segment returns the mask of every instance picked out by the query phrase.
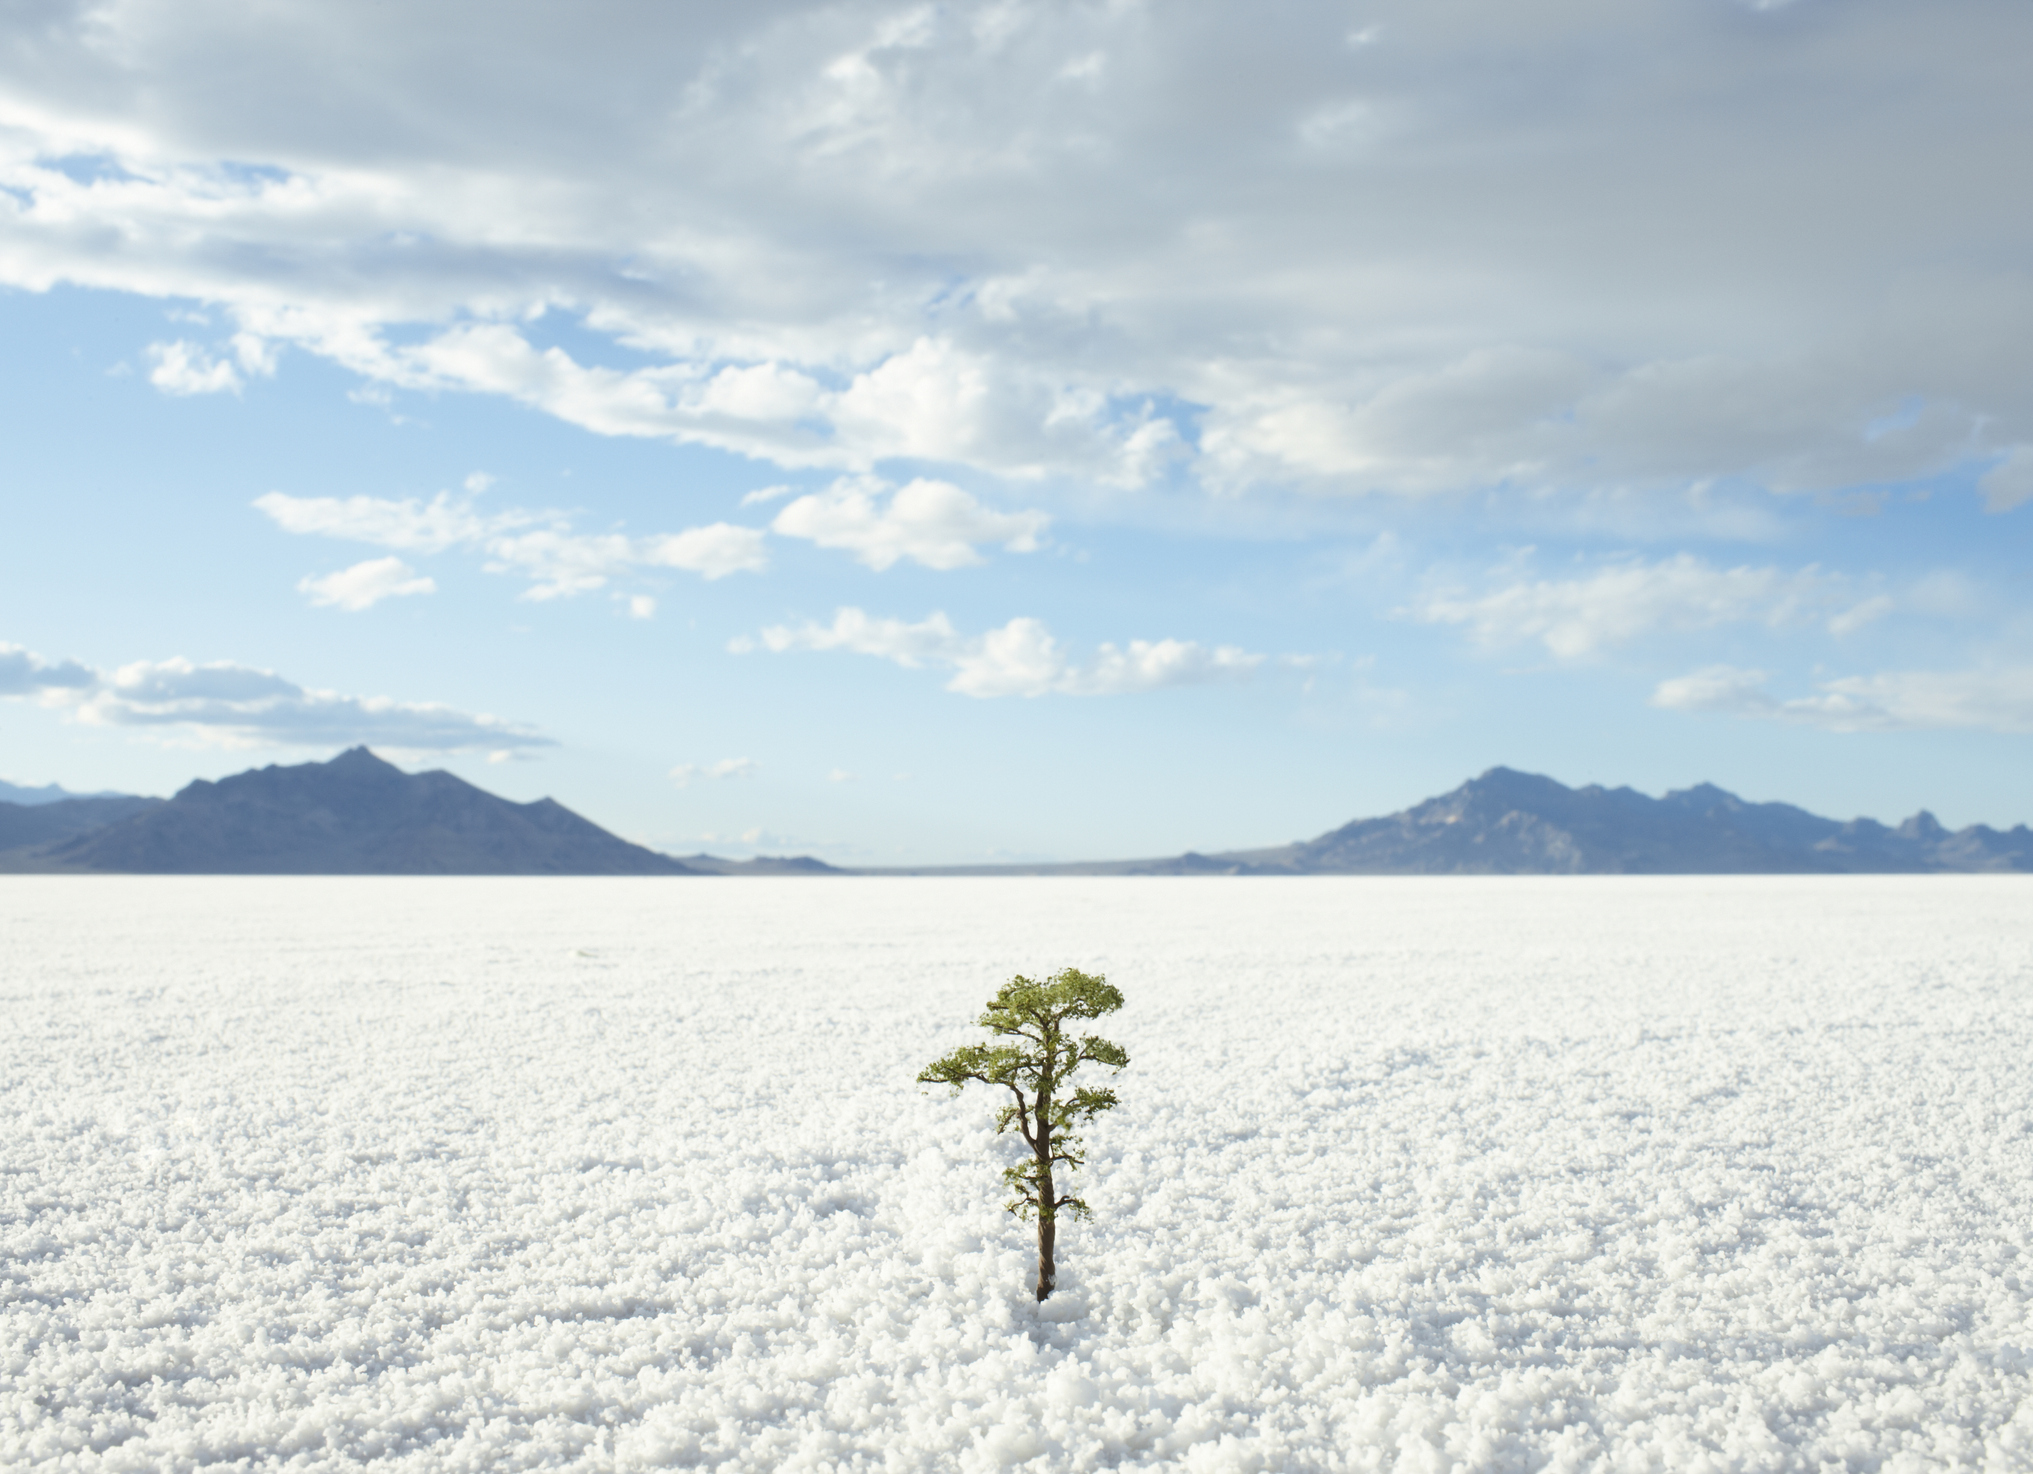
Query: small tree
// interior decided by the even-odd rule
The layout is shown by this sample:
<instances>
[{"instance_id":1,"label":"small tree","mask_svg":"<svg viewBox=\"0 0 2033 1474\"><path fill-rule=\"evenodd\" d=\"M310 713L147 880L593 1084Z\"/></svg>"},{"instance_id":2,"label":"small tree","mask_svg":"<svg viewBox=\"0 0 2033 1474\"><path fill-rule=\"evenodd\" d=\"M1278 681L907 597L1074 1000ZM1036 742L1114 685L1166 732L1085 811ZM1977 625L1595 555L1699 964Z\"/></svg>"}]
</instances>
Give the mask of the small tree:
<instances>
[{"instance_id":1,"label":"small tree","mask_svg":"<svg viewBox=\"0 0 2033 1474\"><path fill-rule=\"evenodd\" d=\"M1043 1302L1055 1287L1055 1226L1061 1208L1082 1219L1091 1212L1083 1198L1059 1193L1053 1168L1061 1164L1069 1174L1085 1163L1080 1139L1071 1130L1118 1104L1113 1090L1065 1087L1081 1064L1092 1062L1120 1071L1129 1061L1121 1046L1089 1034L1073 1040L1063 1030L1068 1021L1093 1019L1123 1007L1123 996L1102 977L1068 968L1040 983L1019 975L1000 989L977 1022L999 1039L960 1047L927 1067L918 1078L919 1083L951 1085L956 1096L969 1081L1007 1088L1015 1100L997 1114L998 1135L1015 1123L1029 1149L1029 1157L1003 1171L1013 1195L1006 1208L1021 1219L1036 1218L1038 1246L1036 1298Z\"/></svg>"}]
</instances>

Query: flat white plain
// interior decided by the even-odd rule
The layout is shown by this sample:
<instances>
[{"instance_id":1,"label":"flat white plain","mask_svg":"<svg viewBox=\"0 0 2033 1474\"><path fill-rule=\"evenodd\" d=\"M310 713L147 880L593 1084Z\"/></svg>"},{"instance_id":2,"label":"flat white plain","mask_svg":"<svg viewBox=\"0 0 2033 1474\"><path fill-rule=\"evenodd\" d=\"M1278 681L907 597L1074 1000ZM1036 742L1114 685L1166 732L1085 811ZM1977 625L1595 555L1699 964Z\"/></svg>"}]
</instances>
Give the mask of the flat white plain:
<instances>
[{"instance_id":1,"label":"flat white plain","mask_svg":"<svg viewBox=\"0 0 2033 1474\"><path fill-rule=\"evenodd\" d=\"M2023 879L326 880L10 877L0 881L0 1464L68 1469L514 1468L1411 1470L2032 1469L2033 891ZM1027 1298L1028 1231L1001 1211L988 1097L923 1095L911 1082L1009 974L1072 964L1109 974L1130 1001L1104 1031L1130 1050L1121 1108L1090 1131L1092 1222L1062 1235L1065 1289L1040 1309Z\"/></svg>"}]
</instances>

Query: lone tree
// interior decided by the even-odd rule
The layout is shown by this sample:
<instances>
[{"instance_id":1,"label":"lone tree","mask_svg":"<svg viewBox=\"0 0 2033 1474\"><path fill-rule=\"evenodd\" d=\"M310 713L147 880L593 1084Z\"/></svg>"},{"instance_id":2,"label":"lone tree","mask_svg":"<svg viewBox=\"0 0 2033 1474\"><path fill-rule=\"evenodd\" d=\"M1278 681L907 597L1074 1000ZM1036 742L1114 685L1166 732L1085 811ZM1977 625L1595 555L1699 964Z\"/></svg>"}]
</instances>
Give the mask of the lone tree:
<instances>
[{"instance_id":1,"label":"lone tree","mask_svg":"<svg viewBox=\"0 0 2033 1474\"><path fill-rule=\"evenodd\" d=\"M1091 1212L1082 1198L1058 1192L1053 1168L1061 1164L1069 1174L1085 1163L1080 1138L1071 1130L1119 1103L1112 1089L1066 1088L1080 1064L1092 1062L1120 1071L1129 1061L1122 1047L1090 1034L1073 1039L1064 1032L1068 1021L1093 1019L1123 1007L1123 996L1102 977L1068 968L1040 983L1019 974L999 990L977 1022L998 1038L960 1047L926 1068L918 1078L919 1083L951 1085L956 1096L970 1081L1007 1088L1015 1101L997 1112L998 1135L1015 1123L1030 1151L1029 1157L1005 1169L1003 1176L1013 1195L1006 1208L1023 1220L1036 1216L1038 1243L1037 1301L1044 1301L1055 1288L1055 1225L1061 1208L1083 1219Z\"/></svg>"}]
</instances>

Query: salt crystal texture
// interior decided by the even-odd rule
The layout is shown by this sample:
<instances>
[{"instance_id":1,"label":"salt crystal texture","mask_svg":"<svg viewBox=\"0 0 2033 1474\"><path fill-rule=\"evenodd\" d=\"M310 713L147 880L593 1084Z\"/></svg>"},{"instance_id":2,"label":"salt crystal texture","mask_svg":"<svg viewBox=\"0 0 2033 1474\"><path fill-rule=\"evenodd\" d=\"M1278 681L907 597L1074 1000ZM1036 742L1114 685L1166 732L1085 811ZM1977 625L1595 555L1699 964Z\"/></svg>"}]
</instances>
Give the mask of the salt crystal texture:
<instances>
[{"instance_id":1,"label":"salt crystal texture","mask_svg":"<svg viewBox=\"0 0 2033 1474\"><path fill-rule=\"evenodd\" d=\"M0 895L0 1466L95 1470L235 1468L614 1469L1751 1470L2032 1469L2033 895L2022 877L1767 879L428 880L8 877ZM1028 1230L1001 1212L990 1097L923 1095L911 1082L1010 974L1074 966L1107 974L1130 1002L1103 1030L1130 1051L1120 1108L1090 1129L1092 1223L1061 1230L1061 1294L1032 1303Z\"/></svg>"}]
</instances>

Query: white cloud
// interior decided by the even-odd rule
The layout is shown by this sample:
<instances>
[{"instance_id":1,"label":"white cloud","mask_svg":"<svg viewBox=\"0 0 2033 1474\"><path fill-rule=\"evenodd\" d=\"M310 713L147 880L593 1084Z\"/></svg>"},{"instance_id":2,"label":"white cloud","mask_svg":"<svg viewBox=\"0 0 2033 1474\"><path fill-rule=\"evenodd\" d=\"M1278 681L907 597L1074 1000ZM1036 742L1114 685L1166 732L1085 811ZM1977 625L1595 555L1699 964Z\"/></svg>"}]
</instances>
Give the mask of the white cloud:
<instances>
[{"instance_id":1,"label":"white cloud","mask_svg":"<svg viewBox=\"0 0 2033 1474\"><path fill-rule=\"evenodd\" d=\"M49 662L23 647L0 642L0 697L28 696L67 699L71 694L95 684L98 678L96 672L74 661Z\"/></svg>"},{"instance_id":2,"label":"white cloud","mask_svg":"<svg viewBox=\"0 0 2033 1474\"><path fill-rule=\"evenodd\" d=\"M996 513L982 506L973 496L951 483L920 478L894 489L874 477L849 477L838 480L824 492L802 496L785 507L772 522L772 530L780 535L808 539L823 547L850 551L866 566L882 572L904 558L933 569L950 570L982 563L976 544L996 544L1012 552L1034 552L1051 518L1041 512Z\"/></svg>"},{"instance_id":3,"label":"white cloud","mask_svg":"<svg viewBox=\"0 0 2033 1474\"><path fill-rule=\"evenodd\" d=\"M601 589L610 579L644 568L678 568L714 580L742 571L758 571L768 565L762 531L719 523L674 534L632 538L619 534L581 535L551 528L490 539L486 544L489 571L517 571L533 582L522 597L538 601Z\"/></svg>"},{"instance_id":4,"label":"white cloud","mask_svg":"<svg viewBox=\"0 0 2033 1474\"><path fill-rule=\"evenodd\" d=\"M779 653L791 650L843 650L888 659L913 670L929 663L950 662L967 644L943 612L936 612L916 624L892 618L872 618L856 607L842 607L828 627L809 622L799 627L775 626L764 629L759 637L766 648Z\"/></svg>"},{"instance_id":5,"label":"white cloud","mask_svg":"<svg viewBox=\"0 0 2033 1474\"><path fill-rule=\"evenodd\" d=\"M252 333L242 332L233 335L230 346L241 372L250 377L274 377L279 363L279 351L275 345Z\"/></svg>"},{"instance_id":6,"label":"white cloud","mask_svg":"<svg viewBox=\"0 0 2033 1474\"><path fill-rule=\"evenodd\" d=\"M469 500L457 500L442 492L428 503L412 498L398 500L365 496L300 498L273 491L255 499L253 504L286 532L367 543L403 552L431 554L461 545L480 545L490 538L539 521L549 514L515 510L490 514L477 513Z\"/></svg>"},{"instance_id":7,"label":"white cloud","mask_svg":"<svg viewBox=\"0 0 2033 1474\"><path fill-rule=\"evenodd\" d=\"M677 787L683 788L701 779L736 779L753 777L759 770L759 764L749 757L723 759L710 764L686 764L673 768L669 775Z\"/></svg>"},{"instance_id":8,"label":"white cloud","mask_svg":"<svg viewBox=\"0 0 2033 1474\"><path fill-rule=\"evenodd\" d=\"M759 643L773 652L842 650L886 659L910 669L941 665L953 671L945 689L977 698L1054 695L1114 695L1248 677L1266 658L1231 646L1207 647L1188 640L1131 641L1124 647L1104 643L1086 664L1075 662L1040 620L1022 616L978 636L962 636L942 612L915 623L872 617L855 607L842 607L829 625L775 626L762 630ZM729 646L738 654L753 648L755 643L739 639Z\"/></svg>"},{"instance_id":9,"label":"white cloud","mask_svg":"<svg viewBox=\"0 0 2033 1474\"><path fill-rule=\"evenodd\" d=\"M763 532L722 522L671 534L659 535L637 540L637 560L646 566L669 567L697 573L710 581L743 571L759 571L767 566Z\"/></svg>"},{"instance_id":10,"label":"white cloud","mask_svg":"<svg viewBox=\"0 0 2033 1474\"><path fill-rule=\"evenodd\" d=\"M653 596L643 595L629 596L626 602L630 617L637 620L648 620L654 617L658 602Z\"/></svg>"},{"instance_id":11,"label":"white cloud","mask_svg":"<svg viewBox=\"0 0 2033 1474\"><path fill-rule=\"evenodd\" d=\"M226 391L294 345L391 390L445 388L504 395L600 433L692 440L794 466L866 471L889 459L940 460L998 474L1139 482L1177 459L1220 487L1294 480L1326 490L1421 494L1500 481L1577 493L1740 476L1778 487L1825 488L1912 478L2033 446L2033 390L2019 349L2033 332L2032 222L2009 189L2033 103L2011 63L2033 45L2025 6L1957 0L1952 17L1901 5L1561 7L1375 0L1350 43L1347 7L1317 3L1254 10L1183 0L1157 25L1142 5L913 9L905 26L888 0L786 3L651 15L599 1L503 24L476 0L450 0L425 27L377 7L271 6L255 24L230 6L125 0L38 11L35 45L0 57L0 281L40 291L59 281L207 304L238 333L230 349L161 344L154 371L175 392ZM633 351L638 368L603 368L540 345L528 321L548 310ZM1993 508L2021 498L2020 471L1993 470L1984 489ZM450 37L481 38L469 72L447 76ZM1492 50L1506 56L1504 87L1486 85Z\"/></svg>"},{"instance_id":12,"label":"white cloud","mask_svg":"<svg viewBox=\"0 0 2033 1474\"><path fill-rule=\"evenodd\" d=\"M93 725L178 733L207 745L328 747L368 743L397 751L522 750L555 745L550 738L486 714L472 715L439 704L402 702L386 697L358 697L302 687L272 671L225 662L198 664L182 658L134 662L107 674L70 661L52 665L16 646L0 645L0 696L31 696L57 707L69 719Z\"/></svg>"},{"instance_id":13,"label":"white cloud","mask_svg":"<svg viewBox=\"0 0 2033 1474\"><path fill-rule=\"evenodd\" d=\"M1069 668L1068 658L1044 624L1037 619L1020 617L961 645L950 657L956 670L946 689L977 698L1012 696L1032 697L1070 688L1067 684L1078 675Z\"/></svg>"},{"instance_id":14,"label":"white cloud","mask_svg":"<svg viewBox=\"0 0 2033 1474\"><path fill-rule=\"evenodd\" d=\"M1104 643L1088 666L1074 675L1071 689L1081 694L1111 694L1242 678L1256 669L1265 658L1231 646L1207 647L1191 641L1166 639L1157 641L1132 640L1123 648Z\"/></svg>"},{"instance_id":15,"label":"white cloud","mask_svg":"<svg viewBox=\"0 0 2033 1474\"><path fill-rule=\"evenodd\" d=\"M1771 567L1720 568L1688 554L1657 561L1624 560L1577 579L1519 580L1481 596L1434 595L1406 612L1425 622L1463 626L1483 648L1494 649L1536 640L1556 656L1575 660L1658 631L1702 630L1737 622L1757 622L1772 628L1821 616L1835 634L1847 634L1891 609L1892 601L1882 594L1859 600L1851 580L1810 566L1792 571Z\"/></svg>"},{"instance_id":16,"label":"white cloud","mask_svg":"<svg viewBox=\"0 0 2033 1474\"><path fill-rule=\"evenodd\" d=\"M516 509L481 514L470 502L441 493L430 502L357 496L349 498L302 498L269 492L253 503L286 531L369 543L404 551L434 553L465 546L485 553L488 571L518 573L532 582L522 597L539 601L585 593L604 587L611 579L644 569L671 568L696 573L709 580L767 567L764 532L723 523L636 538L620 534L578 534L563 514ZM484 478L468 477L468 491L484 490Z\"/></svg>"},{"instance_id":17,"label":"white cloud","mask_svg":"<svg viewBox=\"0 0 2033 1474\"><path fill-rule=\"evenodd\" d=\"M334 607L353 612L362 611L387 598L434 593L437 585L431 578L420 576L399 558L391 557L366 561L324 576L307 576L297 586L316 605Z\"/></svg>"},{"instance_id":18,"label":"white cloud","mask_svg":"<svg viewBox=\"0 0 2033 1474\"><path fill-rule=\"evenodd\" d=\"M1958 671L1900 671L1818 681L1812 694L1786 699L1773 697L1766 672L1717 666L1659 683L1650 703L1662 709L1759 717L1839 731L1979 730L2012 734L2033 734L2033 667L2011 666Z\"/></svg>"},{"instance_id":19,"label":"white cloud","mask_svg":"<svg viewBox=\"0 0 2033 1474\"><path fill-rule=\"evenodd\" d=\"M1742 715L1765 715L1776 711L1777 705L1766 690L1770 674L1761 670L1736 668L1726 665L1713 665L1683 676L1663 680L1654 690L1649 704L1660 709L1696 712L1723 712Z\"/></svg>"},{"instance_id":20,"label":"white cloud","mask_svg":"<svg viewBox=\"0 0 2033 1474\"><path fill-rule=\"evenodd\" d=\"M189 396L222 392L239 392L243 382L231 362L211 359L203 350L184 340L174 342L150 344L144 352L152 365L149 375L150 383L165 393L177 396Z\"/></svg>"},{"instance_id":21,"label":"white cloud","mask_svg":"<svg viewBox=\"0 0 2033 1474\"><path fill-rule=\"evenodd\" d=\"M520 597L538 602L602 589L613 575L627 571L637 563L633 541L621 534L583 535L547 529L491 539L486 545L489 572L521 574L532 582Z\"/></svg>"},{"instance_id":22,"label":"white cloud","mask_svg":"<svg viewBox=\"0 0 2033 1474\"><path fill-rule=\"evenodd\" d=\"M1836 614L1827 621L1827 628L1831 634L1841 637L1854 633L1893 611L1897 606L1890 595L1877 595L1865 599L1850 608Z\"/></svg>"}]
</instances>

